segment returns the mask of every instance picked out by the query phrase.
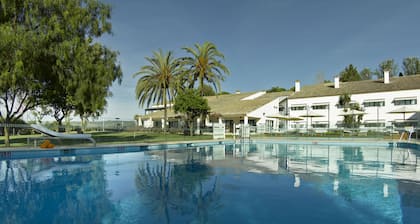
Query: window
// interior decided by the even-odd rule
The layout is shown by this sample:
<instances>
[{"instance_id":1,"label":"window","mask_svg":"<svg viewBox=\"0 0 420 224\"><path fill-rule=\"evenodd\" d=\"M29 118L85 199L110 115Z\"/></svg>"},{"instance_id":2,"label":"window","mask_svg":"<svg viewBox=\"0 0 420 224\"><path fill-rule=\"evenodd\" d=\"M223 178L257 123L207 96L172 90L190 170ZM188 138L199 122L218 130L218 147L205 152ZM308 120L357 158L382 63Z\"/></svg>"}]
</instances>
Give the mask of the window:
<instances>
[{"instance_id":1,"label":"window","mask_svg":"<svg viewBox=\"0 0 420 224\"><path fill-rule=\"evenodd\" d=\"M312 110L323 110L328 109L328 104L324 104L322 105L313 105L311 106Z\"/></svg>"},{"instance_id":2,"label":"window","mask_svg":"<svg viewBox=\"0 0 420 224\"><path fill-rule=\"evenodd\" d=\"M417 103L417 99L415 98L401 98L399 99L394 99L393 103L395 104L393 105L416 105Z\"/></svg>"},{"instance_id":3,"label":"window","mask_svg":"<svg viewBox=\"0 0 420 224\"><path fill-rule=\"evenodd\" d=\"M381 107L385 106L385 103L382 99L382 101L367 101L363 102L364 107Z\"/></svg>"},{"instance_id":4,"label":"window","mask_svg":"<svg viewBox=\"0 0 420 224\"><path fill-rule=\"evenodd\" d=\"M383 122L368 122L370 123L365 123L364 126L368 128L369 127L385 127L385 123Z\"/></svg>"},{"instance_id":5,"label":"window","mask_svg":"<svg viewBox=\"0 0 420 224\"><path fill-rule=\"evenodd\" d=\"M278 111L280 112L284 112L285 111L285 107L283 105L279 105Z\"/></svg>"},{"instance_id":6,"label":"window","mask_svg":"<svg viewBox=\"0 0 420 224\"><path fill-rule=\"evenodd\" d=\"M291 108L289 108L293 111L296 111L305 110L305 106L302 106L298 105L300 106L291 106Z\"/></svg>"},{"instance_id":7,"label":"window","mask_svg":"<svg viewBox=\"0 0 420 224\"><path fill-rule=\"evenodd\" d=\"M314 128L327 128L328 127L328 123L313 123L312 126Z\"/></svg>"}]
</instances>

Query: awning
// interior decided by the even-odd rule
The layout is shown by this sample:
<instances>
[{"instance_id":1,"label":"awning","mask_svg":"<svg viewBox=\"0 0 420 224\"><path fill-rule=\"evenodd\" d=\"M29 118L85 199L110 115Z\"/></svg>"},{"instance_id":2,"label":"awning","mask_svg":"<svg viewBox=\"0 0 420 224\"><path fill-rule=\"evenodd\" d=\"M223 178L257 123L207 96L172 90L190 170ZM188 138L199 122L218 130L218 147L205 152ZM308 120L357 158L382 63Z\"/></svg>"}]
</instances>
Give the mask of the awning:
<instances>
[{"instance_id":1,"label":"awning","mask_svg":"<svg viewBox=\"0 0 420 224\"><path fill-rule=\"evenodd\" d=\"M321 106L326 105L327 106L331 103L327 102L323 102L325 103L312 103L312 106L320 106L323 105Z\"/></svg>"},{"instance_id":2,"label":"awning","mask_svg":"<svg viewBox=\"0 0 420 224\"><path fill-rule=\"evenodd\" d=\"M369 100L364 100L363 103L378 102L383 102L386 100L384 99L367 99Z\"/></svg>"},{"instance_id":3,"label":"awning","mask_svg":"<svg viewBox=\"0 0 420 224\"><path fill-rule=\"evenodd\" d=\"M367 123L383 123L387 121L383 120L365 120L362 122Z\"/></svg>"},{"instance_id":4,"label":"awning","mask_svg":"<svg viewBox=\"0 0 420 224\"><path fill-rule=\"evenodd\" d=\"M276 114L272 114L274 115L269 115L265 117L272 118L276 118L282 120L295 121L299 120L303 120L303 118L297 117L293 117L289 115L284 115Z\"/></svg>"}]
</instances>

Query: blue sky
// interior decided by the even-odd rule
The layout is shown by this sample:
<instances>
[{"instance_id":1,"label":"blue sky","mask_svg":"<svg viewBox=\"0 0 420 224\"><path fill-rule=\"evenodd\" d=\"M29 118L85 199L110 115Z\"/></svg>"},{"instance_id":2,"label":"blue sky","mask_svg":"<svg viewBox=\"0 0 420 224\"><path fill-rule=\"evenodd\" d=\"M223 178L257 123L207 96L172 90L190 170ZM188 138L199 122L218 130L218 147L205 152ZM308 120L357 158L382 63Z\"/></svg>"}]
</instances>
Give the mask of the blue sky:
<instances>
[{"instance_id":1,"label":"blue sky","mask_svg":"<svg viewBox=\"0 0 420 224\"><path fill-rule=\"evenodd\" d=\"M222 84L222 91L233 92L237 90L243 92L265 90L275 86L289 88L293 86L295 80L300 80L304 86L316 83L317 74L321 74L329 81L348 65L353 64L360 70L366 67L376 69L379 63L387 59L394 59L401 67L403 58L410 56L420 57L420 0L356 0L352 1L338 0L320 0L316 1L290 0L214 0L210 1L198 0L105 0L113 6L112 16L113 34L103 37L100 41L110 48L120 52L119 58L124 75L123 83L112 87L113 97L108 99L109 104L105 118L119 118L131 120L135 114L142 114L143 110L136 101L134 91L137 79L131 76L147 63L144 58L151 55L154 50L174 51L176 58L186 54L180 48L208 41L213 42L225 56L225 63L232 73Z\"/></svg>"}]
</instances>

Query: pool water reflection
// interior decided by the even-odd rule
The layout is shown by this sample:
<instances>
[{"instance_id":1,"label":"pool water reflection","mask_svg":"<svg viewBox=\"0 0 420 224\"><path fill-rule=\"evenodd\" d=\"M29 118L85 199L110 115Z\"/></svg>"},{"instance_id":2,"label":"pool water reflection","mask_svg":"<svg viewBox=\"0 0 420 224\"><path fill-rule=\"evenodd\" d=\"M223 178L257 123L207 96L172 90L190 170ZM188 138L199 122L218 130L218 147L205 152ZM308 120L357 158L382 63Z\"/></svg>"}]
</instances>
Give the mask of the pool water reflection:
<instances>
[{"instance_id":1,"label":"pool water reflection","mask_svg":"<svg viewBox=\"0 0 420 224\"><path fill-rule=\"evenodd\" d=\"M264 143L254 144L216 145L178 149L70 157L44 158L1 161L0 168L0 219L1 223L272 223L417 223L420 218L420 174L418 162L420 153L414 150L368 146L358 147Z\"/></svg>"}]
</instances>

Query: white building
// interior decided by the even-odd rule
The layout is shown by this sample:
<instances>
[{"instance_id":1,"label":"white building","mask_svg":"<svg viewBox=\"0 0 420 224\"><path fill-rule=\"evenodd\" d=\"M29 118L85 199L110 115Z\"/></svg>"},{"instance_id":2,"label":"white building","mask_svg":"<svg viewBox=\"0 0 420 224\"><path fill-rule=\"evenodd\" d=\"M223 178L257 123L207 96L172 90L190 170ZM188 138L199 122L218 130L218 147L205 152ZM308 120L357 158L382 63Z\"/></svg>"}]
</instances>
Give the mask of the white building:
<instances>
[{"instance_id":1,"label":"white building","mask_svg":"<svg viewBox=\"0 0 420 224\"><path fill-rule=\"evenodd\" d=\"M225 123L227 132L232 132L235 124L248 124L252 126L265 126L265 131L291 131L296 130L303 131L312 130L325 132L329 129L341 128L345 113L363 114L360 127L363 131L372 130L382 131L386 130L390 131L397 127L418 127L420 115L418 103L420 96L420 75L397 77L389 77L389 73L385 72L384 79L347 82L341 82L337 76L333 82L301 87L300 82L296 80L294 93L289 91L272 93L261 92L243 93L206 97L211 110L205 122L200 121L202 127L206 126L210 127L214 123ZM139 117L139 123L146 127L161 127L163 122L163 111L159 110ZM358 103L361 107L361 111L345 111L338 103L340 96L346 94L351 95L351 103ZM170 108L168 112L169 127L179 127L182 115L174 113Z\"/></svg>"},{"instance_id":2,"label":"white building","mask_svg":"<svg viewBox=\"0 0 420 224\"><path fill-rule=\"evenodd\" d=\"M412 126L417 127L419 122L419 111L418 100L420 97L420 75L416 75L399 77L389 77L389 73L385 72L383 80L371 80L347 82L340 82L338 77L335 78L334 83L326 83L300 88L300 82L296 81L295 86L295 90L281 106L285 108L279 113L293 117L307 117L303 120L290 122L288 128L292 129L321 128L336 128L341 127L343 119L343 114L346 114L338 104L340 95L349 94L351 97L351 103L358 103L362 109L361 111L348 111L347 113L363 114L363 118L361 124L361 128L372 129Z\"/></svg>"}]
</instances>

